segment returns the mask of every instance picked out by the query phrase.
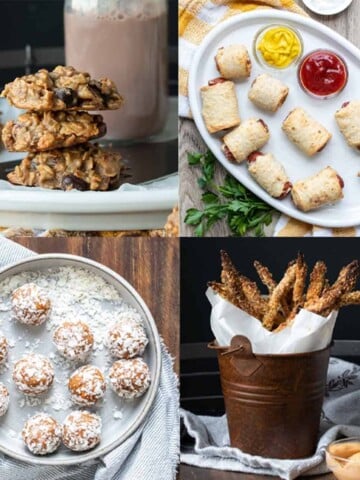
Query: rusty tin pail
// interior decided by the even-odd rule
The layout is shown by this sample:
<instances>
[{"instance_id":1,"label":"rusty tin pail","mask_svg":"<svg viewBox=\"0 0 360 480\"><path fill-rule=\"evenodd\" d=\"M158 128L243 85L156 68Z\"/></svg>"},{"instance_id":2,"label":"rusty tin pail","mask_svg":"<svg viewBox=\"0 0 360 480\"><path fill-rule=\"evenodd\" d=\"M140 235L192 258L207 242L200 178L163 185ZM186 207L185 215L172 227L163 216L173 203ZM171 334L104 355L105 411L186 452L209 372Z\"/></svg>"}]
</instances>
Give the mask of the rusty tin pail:
<instances>
[{"instance_id":1,"label":"rusty tin pail","mask_svg":"<svg viewBox=\"0 0 360 480\"><path fill-rule=\"evenodd\" d=\"M324 350L301 354L277 355L258 355L253 353L249 340L243 336L234 336L230 347L220 347L213 341L208 347L217 351L222 389L225 403L231 446L236 447L247 453L270 458L289 459L305 458L314 454L317 444L321 412L325 389L330 350L330 346Z\"/></svg>"}]
</instances>

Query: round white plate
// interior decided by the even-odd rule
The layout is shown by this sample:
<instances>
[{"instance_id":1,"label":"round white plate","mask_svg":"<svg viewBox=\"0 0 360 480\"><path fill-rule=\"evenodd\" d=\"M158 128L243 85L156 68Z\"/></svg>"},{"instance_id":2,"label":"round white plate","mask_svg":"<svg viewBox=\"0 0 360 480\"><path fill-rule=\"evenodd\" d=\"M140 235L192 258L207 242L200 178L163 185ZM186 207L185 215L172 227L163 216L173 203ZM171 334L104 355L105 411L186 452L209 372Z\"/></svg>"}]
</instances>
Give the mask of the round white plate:
<instances>
[{"instance_id":1,"label":"round white plate","mask_svg":"<svg viewBox=\"0 0 360 480\"><path fill-rule=\"evenodd\" d=\"M343 11L349 7L353 0L303 0L303 3L313 12L320 15L335 15Z\"/></svg>"},{"instance_id":2,"label":"round white plate","mask_svg":"<svg viewBox=\"0 0 360 480\"><path fill-rule=\"evenodd\" d=\"M276 209L294 218L324 227L345 227L360 224L360 179L357 175L360 170L360 154L347 145L336 124L334 115L344 102L349 100L360 99L360 84L358 76L360 69L360 51L348 41L334 31L311 19L290 12L259 10L255 12L245 13L234 17L215 28L204 40L198 49L191 68L189 82L189 96L192 113L197 127L205 142L225 168L236 178L254 193ZM261 151L272 152L285 167L290 178L293 183L314 174L329 165L336 169L345 181L344 199L335 205L325 207L305 214L295 208L289 197L282 201L274 199L255 183L248 173L246 163L238 165L228 161L222 153L220 137L209 135L202 118L200 88L219 75L215 65L214 58L218 48L238 42L247 46L252 59L253 69L249 81L235 83L241 118L246 119L250 117L263 118L270 128L271 138ZM304 44L304 55L315 49L322 48L332 49L341 55L346 61L349 71L349 80L345 89L336 97L326 100L315 99L307 95L301 88L297 80L297 72L295 68L282 71L274 70L272 75L281 79L290 87L290 93L283 106L274 115L257 109L247 98L248 91L254 78L264 71L255 60L252 51L252 42L259 29L274 22L285 23L298 29L302 36ZM334 135L323 151L311 158L307 157L290 142L281 129L281 124L289 112L296 107L302 107L327 128Z\"/></svg>"},{"instance_id":3,"label":"round white plate","mask_svg":"<svg viewBox=\"0 0 360 480\"><path fill-rule=\"evenodd\" d=\"M63 446L56 452L47 456L34 456L27 450L20 436L21 429L29 416L44 410L61 422L71 410L79 407L68 405L68 395L64 371L56 358L55 348L51 340L52 332L47 329L45 324L39 327L26 327L10 319L11 314L4 306L3 300L4 290L0 290L1 305L0 314L1 329L13 345L9 352L8 368L1 370L0 379L10 390L10 405L7 414L0 418L0 451L19 460L34 464L49 465L70 465L82 463L104 455L122 443L141 426L155 398L158 389L161 367L161 351L159 337L156 326L151 314L143 300L130 284L116 273L100 264L82 257L56 254L47 254L34 257L2 269L0 273L0 285L3 280L24 272L40 272L43 276L49 268L53 270L59 267L72 267L89 271L89 278L99 277L104 280L119 293L124 301L140 313L149 339L149 343L144 354L144 359L149 366L152 378L151 384L145 395L133 401L122 401L108 386L105 397L105 401L94 407L88 408L101 416L103 425L101 443L92 450L80 453L72 452ZM32 406L24 402L24 395L17 391L11 377L13 363L24 354L32 351L52 357L55 369L55 381L49 392L42 396L41 404ZM106 349L99 348L86 361L100 367L106 373L111 362ZM102 308L116 312L119 306L108 300ZM75 301L74 308L83 314L87 313L81 310L81 297ZM15 288L17 283L13 279L10 287ZM41 278L37 281L41 286ZM81 365L77 364L74 369Z\"/></svg>"}]
</instances>

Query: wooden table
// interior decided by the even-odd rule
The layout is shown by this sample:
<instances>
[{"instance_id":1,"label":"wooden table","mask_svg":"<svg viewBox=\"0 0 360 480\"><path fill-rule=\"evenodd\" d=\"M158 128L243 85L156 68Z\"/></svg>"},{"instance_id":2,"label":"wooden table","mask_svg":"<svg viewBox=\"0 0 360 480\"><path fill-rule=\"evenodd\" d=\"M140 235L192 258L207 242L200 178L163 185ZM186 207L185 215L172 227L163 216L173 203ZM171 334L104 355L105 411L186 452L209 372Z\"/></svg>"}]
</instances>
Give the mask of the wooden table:
<instances>
[{"instance_id":1,"label":"wooden table","mask_svg":"<svg viewBox=\"0 0 360 480\"><path fill-rule=\"evenodd\" d=\"M20 238L16 240L20 244L38 253L68 253L82 256L92 259L109 267L124 277L140 294L148 306L156 322L159 332L162 336L171 354L176 360L176 371L179 372L179 255L178 240L174 238L123 238L119 239L113 238Z\"/></svg>"},{"instance_id":2,"label":"wooden table","mask_svg":"<svg viewBox=\"0 0 360 480\"><path fill-rule=\"evenodd\" d=\"M235 472L227 472L216 470L205 469L193 467L186 465L181 465L180 469L179 480L281 480L276 477L257 475L243 474ZM325 475L308 477L299 477L299 480L336 480L332 474Z\"/></svg>"},{"instance_id":3,"label":"wooden table","mask_svg":"<svg viewBox=\"0 0 360 480\"><path fill-rule=\"evenodd\" d=\"M180 175L180 182L181 228L182 236L193 236L193 228L184 224L183 221L187 209L193 207L201 209L200 190L197 184L197 180L198 176L195 168L188 168L186 154L188 152L206 151L206 147L200 136L194 123L189 120L184 119L180 121L179 141L180 149L179 165ZM360 47L360 31L359 27L360 13L360 4L359 0L355 0L349 9L337 16L329 17L324 17L317 16L308 11L312 17L335 30L356 45ZM215 225L208 236L229 236L230 232L225 221ZM215 178L216 182L222 182L226 172L224 168L219 164ZM266 234L271 237L278 215L274 215L274 220L271 227L266 230ZM298 3L303 3L299 0Z\"/></svg>"}]
</instances>

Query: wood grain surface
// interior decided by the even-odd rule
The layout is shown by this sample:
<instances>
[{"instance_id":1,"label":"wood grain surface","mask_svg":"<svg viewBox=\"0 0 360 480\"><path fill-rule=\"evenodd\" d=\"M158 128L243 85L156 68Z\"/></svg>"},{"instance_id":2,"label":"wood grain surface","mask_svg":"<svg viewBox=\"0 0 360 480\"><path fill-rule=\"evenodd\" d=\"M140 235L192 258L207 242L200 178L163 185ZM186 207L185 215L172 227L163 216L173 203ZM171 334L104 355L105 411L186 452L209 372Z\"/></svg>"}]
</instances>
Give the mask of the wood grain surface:
<instances>
[{"instance_id":1,"label":"wood grain surface","mask_svg":"<svg viewBox=\"0 0 360 480\"><path fill-rule=\"evenodd\" d=\"M155 320L157 327L165 342L171 354L176 360L175 369L179 372L179 250L178 239L174 238L79 238L20 238L15 240L20 244L38 253L66 253L83 256L92 259L109 267L125 278L140 294L148 306Z\"/></svg>"},{"instance_id":2,"label":"wood grain surface","mask_svg":"<svg viewBox=\"0 0 360 480\"><path fill-rule=\"evenodd\" d=\"M181 465L180 469L179 480L272 480L280 480L279 477L245 474L234 472L214 470L198 468L186 465ZM336 480L332 474L325 475L306 477L299 477L299 480Z\"/></svg>"},{"instance_id":3,"label":"wood grain surface","mask_svg":"<svg viewBox=\"0 0 360 480\"><path fill-rule=\"evenodd\" d=\"M180 194L180 202L181 208L180 212L181 232L182 236L193 236L193 228L184 224L183 220L187 209L192 207L201 208L200 194L200 190L197 184L197 180L198 176L196 168L189 168L187 164L186 152L205 151L206 147L201 138L193 121L185 119L181 119L179 133L179 148ZM333 29L345 37L360 48L360 31L359 27L360 15L360 0L354 0L348 10L336 16L329 17L316 15L308 11L310 16ZM215 225L208 236L229 236L231 232L224 221ZM220 182L224 179L226 172L224 168L219 164L217 169L216 178L216 182ZM274 216L274 221L271 227L266 230L266 234L271 236L278 216ZM303 7L302 1L297 2Z\"/></svg>"}]
</instances>

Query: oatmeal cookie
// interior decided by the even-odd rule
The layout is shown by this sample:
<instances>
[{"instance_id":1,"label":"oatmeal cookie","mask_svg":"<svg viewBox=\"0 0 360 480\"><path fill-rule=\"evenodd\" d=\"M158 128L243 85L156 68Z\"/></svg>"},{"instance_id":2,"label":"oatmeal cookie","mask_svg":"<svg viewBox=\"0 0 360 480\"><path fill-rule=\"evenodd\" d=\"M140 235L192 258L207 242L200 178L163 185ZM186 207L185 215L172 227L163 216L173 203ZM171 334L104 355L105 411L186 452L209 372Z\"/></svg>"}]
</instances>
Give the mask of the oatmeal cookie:
<instances>
[{"instance_id":1,"label":"oatmeal cookie","mask_svg":"<svg viewBox=\"0 0 360 480\"><path fill-rule=\"evenodd\" d=\"M118 92L114 83L109 79L105 78L98 80L92 79L88 73L78 71L74 68L70 66L57 66L54 70L50 72L45 69L41 69L37 73L16 78L13 82L7 84L1 94L2 97L6 97L10 104L22 109L39 111L76 110L111 110L118 109L122 105L123 99Z\"/></svg>"},{"instance_id":2,"label":"oatmeal cookie","mask_svg":"<svg viewBox=\"0 0 360 480\"><path fill-rule=\"evenodd\" d=\"M95 144L88 143L74 147L62 149L57 149L46 152L42 152L37 154L33 153L24 158L20 164L16 166L14 171L10 172L7 177L10 183L27 186L38 186L43 188L68 190L75 189L83 191L88 190L99 190L103 191L116 188L120 182L120 177L124 167L122 163L120 154L108 150L104 150Z\"/></svg>"},{"instance_id":3,"label":"oatmeal cookie","mask_svg":"<svg viewBox=\"0 0 360 480\"><path fill-rule=\"evenodd\" d=\"M7 150L13 152L37 152L49 150L57 148L69 147L86 142L93 139L103 137L106 133L106 126L101 115L91 115L85 112L76 112L60 111L58 112L28 112L21 115L15 120L9 121L5 124L2 133L2 140Z\"/></svg>"}]
</instances>

